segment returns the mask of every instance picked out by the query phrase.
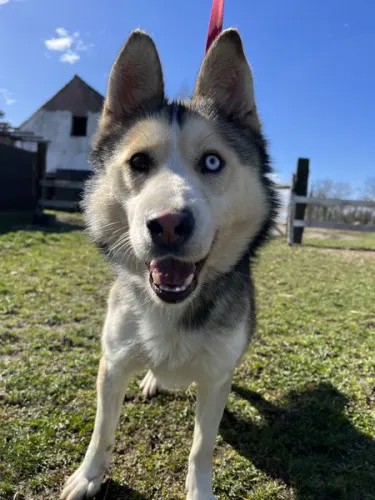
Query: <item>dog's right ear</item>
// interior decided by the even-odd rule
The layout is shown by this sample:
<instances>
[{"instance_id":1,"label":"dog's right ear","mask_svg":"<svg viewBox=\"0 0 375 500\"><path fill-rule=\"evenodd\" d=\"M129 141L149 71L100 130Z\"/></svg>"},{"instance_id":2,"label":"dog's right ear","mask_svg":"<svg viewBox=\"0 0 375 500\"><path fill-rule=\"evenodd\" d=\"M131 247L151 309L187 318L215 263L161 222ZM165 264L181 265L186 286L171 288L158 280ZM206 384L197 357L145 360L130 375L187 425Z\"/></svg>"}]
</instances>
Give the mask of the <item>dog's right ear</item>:
<instances>
[{"instance_id":1,"label":"dog's right ear","mask_svg":"<svg viewBox=\"0 0 375 500\"><path fill-rule=\"evenodd\" d=\"M150 36L141 30L135 30L129 36L112 67L108 81L107 92L100 124L100 128L105 128L115 122L120 121L145 105L161 102L164 98L164 83L162 69L158 53L154 43Z\"/></svg>"}]
</instances>

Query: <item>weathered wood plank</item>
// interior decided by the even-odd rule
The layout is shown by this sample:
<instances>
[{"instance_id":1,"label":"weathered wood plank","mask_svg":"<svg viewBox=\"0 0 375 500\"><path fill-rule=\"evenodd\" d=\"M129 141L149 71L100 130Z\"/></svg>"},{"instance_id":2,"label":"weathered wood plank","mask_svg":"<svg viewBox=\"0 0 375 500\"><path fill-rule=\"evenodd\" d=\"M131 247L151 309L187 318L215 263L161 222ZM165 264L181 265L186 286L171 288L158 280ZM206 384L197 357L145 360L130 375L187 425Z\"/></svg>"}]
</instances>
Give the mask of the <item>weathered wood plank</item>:
<instances>
[{"instance_id":1,"label":"weathered wood plank","mask_svg":"<svg viewBox=\"0 0 375 500\"><path fill-rule=\"evenodd\" d=\"M375 225L355 225L338 222L332 221L313 221L293 220L293 226L296 227L313 228L332 229L345 230L365 232L375 232Z\"/></svg>"},{"instance_id":2,"label":"weathered wood plank","mask_svg":"<svg viewBox=\"0 0 375 500\"><path fill-rule=\"evenodd\" d=\"M295 210L295 200L296 196L291 189L290 196L288 214L288 244L293 246L294 242L294 232Z\"/></svg>"},{"instance_id":3,"label":"weathered wood plank","mask_svg":"<svg viewBox=\"0 0 375 500\"><path fill-rule=\"evenodd\" d=\"M294 179L292 191L293 190L294 195L303 197L308 194L309 163L309 159L305 158L299 158L297 164L297 168L296 173ZM301 220L305 218L306 204L302 203L295 203L295 207L294 210L296 219L301 219ZM302 244L303 236L303 227L293 227L293 244Z\"/></svg>"},{"instance_id":4,"label":"weathered wood plank","mask_svg":"<svg viewBox=\"0 0 375 500\"><path fill-rule=\"evenodd\" d=\"M346 200L330 198L325 199L321 198L317 198L302 196L295 196L294 199L296 204L302 203L303 204L308 204L324 206L332 206L343 205L359 207L375 208L375 202L366 200Z\"/></svg>"},{"instance_id":5,"label":"weathered wood plank","mask_svg":"<svg viewBox=\"0 0 375 500\"><path fill-rule=\"evenodd\" d=\"M65 188L72 189L83 189L85 183L80 181L73 181L67 180L56 179L52 180L42 180L41 182L42 186L47 187Z\"/></svg>"},{"instance_id":6,"label":"weathered wood plank","mask_svg":"<svg viewBox=\"0 0 375 500\"><path fill-rule=\"evenodd\" d=\"M43 200L39 200L39 204L44 208L54 208L63 210L66 209L73 209L77 210L78 206L77 202L61 200L45 200L41 199Z\"/></svg>"}]
</instances>

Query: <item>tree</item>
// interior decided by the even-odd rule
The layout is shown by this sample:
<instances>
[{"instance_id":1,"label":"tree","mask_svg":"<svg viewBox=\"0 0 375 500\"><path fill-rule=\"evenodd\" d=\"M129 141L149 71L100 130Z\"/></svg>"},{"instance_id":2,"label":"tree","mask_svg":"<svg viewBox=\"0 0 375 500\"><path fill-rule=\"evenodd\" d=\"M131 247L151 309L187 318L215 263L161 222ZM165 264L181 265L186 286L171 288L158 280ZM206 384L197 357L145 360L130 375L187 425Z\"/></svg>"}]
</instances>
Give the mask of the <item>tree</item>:
<instances>
[{"instance_id":1,"label":"tree","mask_svg":"<svg viewBox=\"0 0 375 500\"><path fill-rule=\"evenodd\" d=\"M364 199L371 200L375 201L375 177L371 177L366 180L365 184L363 189Z\"/></svg>"},{"instance_id":2,"label":"tree","mask_svg":"<svg viewBox=\"0 0 375 500\"><path fill-rule=\"evenodd\" d=\"M331 179L318 179L314 181L313 180L310 192L311 197L322 198L328 198L332 197L332 194L334 183Z\"/></svg>"},{"instance_id":3,"label":"tree","mask_svg":"<svg viewBox=\"0 0 375 500\"><path fill-rule=\"evenodd\" d=\"M313 182L310 192L310 196L323 199L332 198L344 200L353 197L353 188L349 183L336 181L329 179L318 179ZM310 205L308 208L308 216L310 219L322 221L326 220L345 221L345 222L355 218L355 211L347 206L340 205L334 206L324 206Z\"/></svg>"},{"instance_id":4,"label":"tree","mask_svg":"<svg viewBox=\"0 0 375 500\"><path fill-rule=\"evenodd\" d=\"M7 132L10 127L10 123L4 120L5 114L6 113L1 110L0 111L0 131L5 132Z\"/></svg>"}]
</instances>

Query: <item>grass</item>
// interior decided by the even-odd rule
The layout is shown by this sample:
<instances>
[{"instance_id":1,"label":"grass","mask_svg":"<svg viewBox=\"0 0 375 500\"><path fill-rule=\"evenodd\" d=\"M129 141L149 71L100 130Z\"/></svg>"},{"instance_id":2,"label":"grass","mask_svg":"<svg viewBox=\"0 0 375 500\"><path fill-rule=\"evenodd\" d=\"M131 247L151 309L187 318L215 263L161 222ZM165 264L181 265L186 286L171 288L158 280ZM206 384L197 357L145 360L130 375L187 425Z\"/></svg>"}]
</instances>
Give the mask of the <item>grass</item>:
<instances>
[{"instance_id":1,"label":"grass","mask_svg":"<svg viewBox=\"0 0 375 500\"><path fill-rule=\"evenodd\" d=\"M375 498L375 371L374 252L324 249L322 245L336 246L337 241L316 238L313 246L289 247L279 238L263 252L255 271L258 295L259 317L257 336L236 373L231 394L221 426L216 448L214 486L219 499L367 500ZM0 499L55 499L65 479L80 463L90 438L95 411L95 379L100 352L99 338L111 276L104 262L80 229L79 219L67 215L63 222L44 229L4 223L0 243ZM149 401L142 400L135 379L127 394L120 422L112 465L99 499L182 499L189 449L192 439L195 389L170 395L161 395Z\"/></svg>"},{"instance_id":2,"label":"grass","mask_svg":"<svg viewBox=\"0 0 375 500\"><path fill-rule=\"evenodd\" d=\"M374 233L364 232L356 233L352 231L334 230L322 230L306 229L303 241L304 245L325 248L359 250L368 251L375 251L375 238Z\"/></svg>"}]
</instances>

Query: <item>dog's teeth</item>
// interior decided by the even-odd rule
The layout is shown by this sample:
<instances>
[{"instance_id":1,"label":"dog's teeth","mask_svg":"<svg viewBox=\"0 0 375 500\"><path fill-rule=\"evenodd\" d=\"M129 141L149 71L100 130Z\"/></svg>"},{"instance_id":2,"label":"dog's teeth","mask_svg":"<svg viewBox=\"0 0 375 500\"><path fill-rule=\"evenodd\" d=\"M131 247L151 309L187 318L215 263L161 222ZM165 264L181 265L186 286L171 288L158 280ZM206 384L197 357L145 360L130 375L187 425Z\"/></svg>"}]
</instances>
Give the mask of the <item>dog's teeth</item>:
<instances>
[{"instance_id":1,"label":"dog's teeth","mask_svg":"<svg viewBox=\"0 0 375 500\"><path fill-rule=\"evenodd\" d=\"M192 275L189 275L187 279L185 280L184 285L186 287L190 286L190 285L192 282L194 278L194 273L190 274Z\"/></svg>"},{"instance_id":2,"label":"dog's teeth","mask_svg":"<svg viewBox=\"0 0 375 500\"><path fill-rule=\"evenodd\" d=\"M175 293L182 292L186 291L187 287L188 286L165 286L161 285L159 286L160 290L167 292L173 292Z\"/></svg>"},{"instance_id":3,"label":"dog's teeth","mask_svg":"<svg viewBox=\"0 0 375 500\"><path fill-rule=\"evenodd\" d=\"M153 270L151 275L152 277L153 282L157 285L161 284L160 283L160 275L157 270Z\"/></svg>"}]
</instances>

